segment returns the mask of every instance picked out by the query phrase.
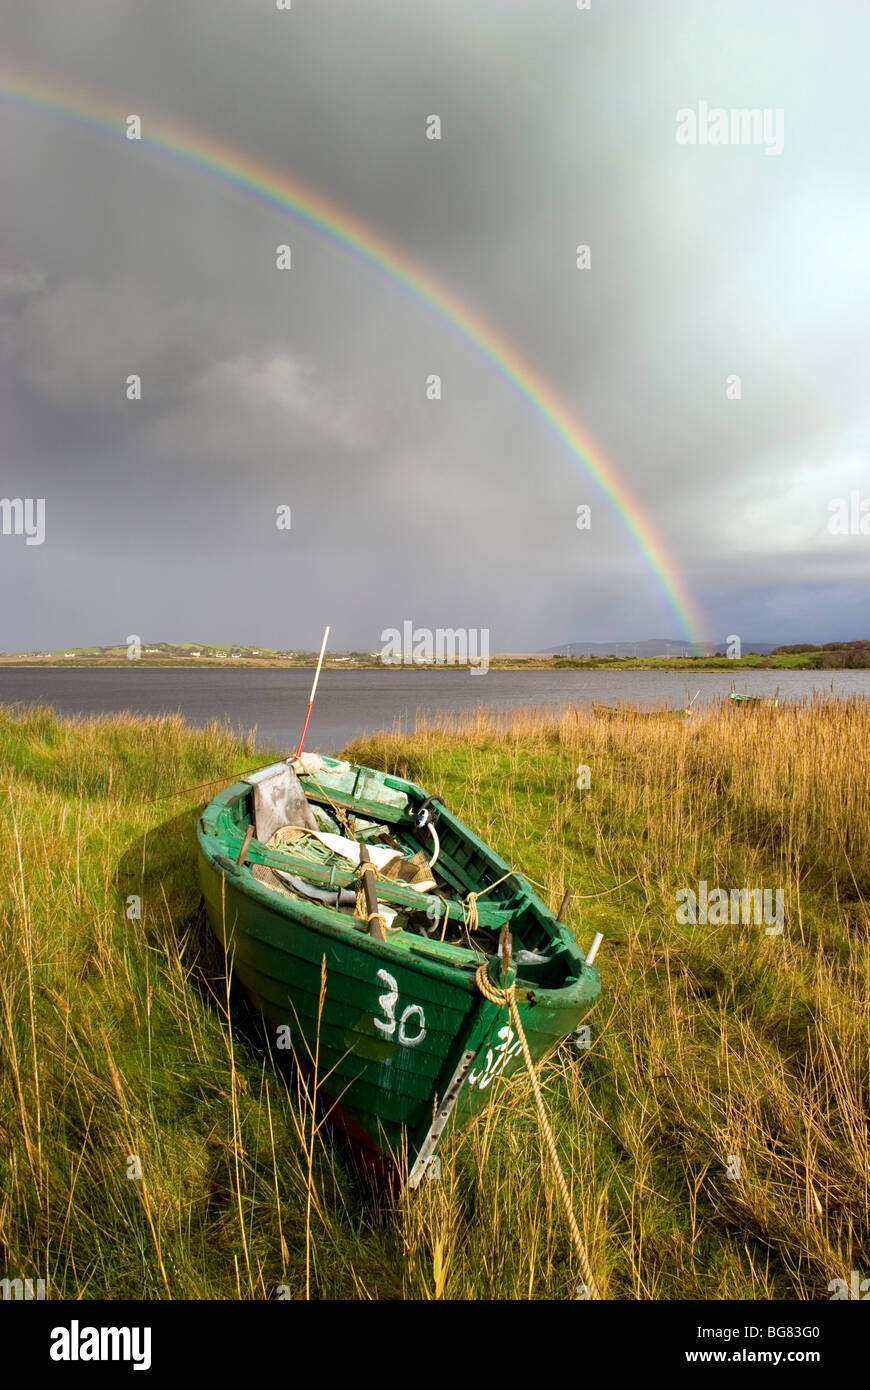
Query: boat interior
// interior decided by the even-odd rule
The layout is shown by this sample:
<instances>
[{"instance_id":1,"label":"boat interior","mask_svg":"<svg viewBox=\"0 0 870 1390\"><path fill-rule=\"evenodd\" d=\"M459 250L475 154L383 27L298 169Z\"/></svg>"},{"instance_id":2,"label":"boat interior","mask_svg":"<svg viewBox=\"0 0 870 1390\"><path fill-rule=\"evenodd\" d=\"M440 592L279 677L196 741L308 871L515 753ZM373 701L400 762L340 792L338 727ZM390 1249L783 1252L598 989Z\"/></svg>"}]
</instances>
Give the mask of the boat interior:
<instances>
[{"instance_id":1,"label":"boat interior","mask_svg":"<svg viewBox=\"0 0 870 1390\"><path fill-rule=\"evenodd\" d=\"M408 791L409 784L384 773L307 753L302 758L272 765L251 775L224 804L226 818L221 836L233 860L237 843L241 860L264 888L335 914L341 926L367 931L360 865L360 853L366 853L375 870L377 908L388 942L450 965L472 969L498 951L501 931L507 924L519 981L544 988L557 988L577 979L582 964L571 937L554 920L522 878L452 817L436 798Z\"/></svg>"}]
</instances>

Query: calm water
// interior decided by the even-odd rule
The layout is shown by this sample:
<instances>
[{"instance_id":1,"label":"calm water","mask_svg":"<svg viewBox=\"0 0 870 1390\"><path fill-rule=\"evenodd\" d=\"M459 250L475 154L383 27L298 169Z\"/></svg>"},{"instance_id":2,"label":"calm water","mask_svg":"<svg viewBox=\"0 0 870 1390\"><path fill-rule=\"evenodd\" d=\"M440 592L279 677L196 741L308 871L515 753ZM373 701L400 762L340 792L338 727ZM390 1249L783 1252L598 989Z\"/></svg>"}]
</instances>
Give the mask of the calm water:
<instances>
[{"instance_id":1,"label":"calm water","mask_svg":"<svg viewBox=\"0 0 870 1390\"><path fill-rule=\"evenodd\" d=\"M680 706L686 704L687 673L664 671L494 671L476 676L465 670L414 672L327 671L322 674L306 746L324 752L337 752L356 735L397 725L412 728L418 710L458 712L482 704L501 709L525 705L550 706L594 701ZM215 718L246 729L256 725L259 744L284 750L296 745L306 707L313 673L305 670L144 669L133 664L128 668L83 669L0 669L0 703L50 703L62 714L101 714L128 710L142 714L179 713L193 725L202 725ZM858 692L870 697L870 670L830 672L743 671L736 678L737 690L770 694L779 685L780 698L805 698L814 690L831 690L839 696ZM728 672L700 672L690 676L690 696L701 690L696 704L726 696L732 683Z\"/></svg>"}]
</instances>

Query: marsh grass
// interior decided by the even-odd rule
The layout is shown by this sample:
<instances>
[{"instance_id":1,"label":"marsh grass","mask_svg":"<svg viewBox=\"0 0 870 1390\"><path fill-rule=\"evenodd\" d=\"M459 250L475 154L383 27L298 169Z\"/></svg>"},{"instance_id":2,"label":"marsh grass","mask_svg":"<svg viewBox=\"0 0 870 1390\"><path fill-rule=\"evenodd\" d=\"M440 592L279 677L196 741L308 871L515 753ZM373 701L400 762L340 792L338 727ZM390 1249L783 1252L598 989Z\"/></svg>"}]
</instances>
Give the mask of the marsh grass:
<instances>
[{"instance_id":1,"label":"marsh grass","mask_svg":"<svg viewBox=\"0 0 870 1390\"><path fill-rule=\"evenodd\" d=\"M602 930L602 996L589 1018L592 1048L564 1044L542 1070L543 1091L597 1279L609 1298L828 1298L828 1281L870 1269L868 1180L870 876L869 704L819 699L770 711L705 707L690 721L594 718L579 708L418 723L415 733L361 739L347 754L441 792L455 811L536 882L552 907L571 889L567 920L584 946ZM200 916L194 833L198 809L227 779L269 758L228 728L188 729L179 718L65 721L46 709L0 710L0 830L5 848L0 877L0 1275L45 1278L49 1297L266 1298L275 1287L296 1298L573 1298L579 1277L525 1077L493 1084L493 1106L465 1131L441 1142L442 1180L374 1202L357 1186L313 1103L313 1088L277 1062L255 1020L227 984L227 964ZM785 933L768 937L761 926L678 925L675 893L704 879L712 886L782 888L786 907ZM591 788L576 790L579 765L591 768Z\"/></svg>"}]
</instances>

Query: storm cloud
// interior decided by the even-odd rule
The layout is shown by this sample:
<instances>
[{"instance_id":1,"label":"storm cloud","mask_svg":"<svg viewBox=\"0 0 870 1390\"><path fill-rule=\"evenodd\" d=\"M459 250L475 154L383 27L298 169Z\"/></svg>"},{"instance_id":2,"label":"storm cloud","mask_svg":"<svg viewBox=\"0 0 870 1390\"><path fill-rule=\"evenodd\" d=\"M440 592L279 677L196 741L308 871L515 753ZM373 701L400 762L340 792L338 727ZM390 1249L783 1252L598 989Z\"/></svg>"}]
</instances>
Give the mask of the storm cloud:
<instances>
[{"instance_id":1,"label":"storm cloud","mask_svg":"<svg viewBox=\"0 0 870 1390\"><path fill-rule=\"evenodd\" d=\"M565 641L683 636L620 512L515 384L465 335L390 274L278 207L156 149L9 96L14 80L27 78L129 111L229 147L302 183L378 233L488 324L549 386L639 500L704 614L709 636L789 642L866 636L870 536L828 531L830 501L869 490L870 266L869 92L865 76L870 14L865 4L621 2L578 10L571 0L295 0L287 12L268 0L0 0L0 344L0 496L46 499L45 544L0 536L1 649L19 650L148 638L312 647L328 620L336 648L370 647L400 624L490 629L492 651L536 650ZM783 150L771 157L758 144L679 144L677 113L701 104L783 112ZM276 247L292 246L292 270L276 268ZM131 374L142 377L142 400L126 399ZM592 506L591 529L576 528L579 505ZM441 377L442 399L426 399L430 375ZM291 530L275 526L280 506L292 508ZM431 115L441 117L441 140L426 139ZM578 245L590 246L589 269L576 267Z\"/></svg>"}]
</instances>

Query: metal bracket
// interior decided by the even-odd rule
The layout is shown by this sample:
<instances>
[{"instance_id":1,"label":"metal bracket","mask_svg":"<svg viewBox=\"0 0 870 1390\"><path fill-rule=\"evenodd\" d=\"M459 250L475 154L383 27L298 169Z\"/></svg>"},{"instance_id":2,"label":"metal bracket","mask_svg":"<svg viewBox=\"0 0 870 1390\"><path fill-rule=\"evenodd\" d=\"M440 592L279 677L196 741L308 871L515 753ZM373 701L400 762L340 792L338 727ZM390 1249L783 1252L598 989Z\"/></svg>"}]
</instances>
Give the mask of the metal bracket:
<instances>
[{"instance_id":1,"label":"metal bracket","mask_svg":"<svg viewBox=\"0 0 870 1390\"><path fill-rule=\"evenodd\" d=\"M454 1107L476 1054L473 1050L464 1051L437 1111L432 1124L411 1168L408 1179L408 1187L412 1190L416 1189L430 1166L436 1145Z\"/></svg>"}]
</instances>

